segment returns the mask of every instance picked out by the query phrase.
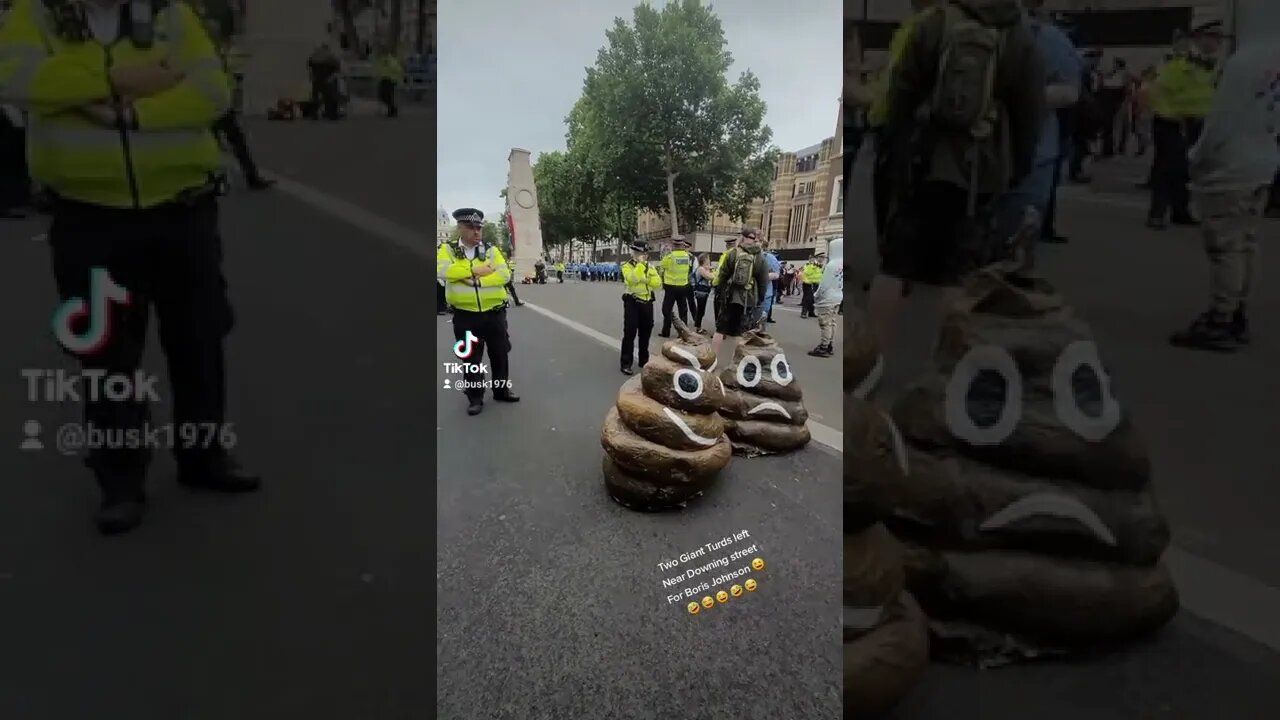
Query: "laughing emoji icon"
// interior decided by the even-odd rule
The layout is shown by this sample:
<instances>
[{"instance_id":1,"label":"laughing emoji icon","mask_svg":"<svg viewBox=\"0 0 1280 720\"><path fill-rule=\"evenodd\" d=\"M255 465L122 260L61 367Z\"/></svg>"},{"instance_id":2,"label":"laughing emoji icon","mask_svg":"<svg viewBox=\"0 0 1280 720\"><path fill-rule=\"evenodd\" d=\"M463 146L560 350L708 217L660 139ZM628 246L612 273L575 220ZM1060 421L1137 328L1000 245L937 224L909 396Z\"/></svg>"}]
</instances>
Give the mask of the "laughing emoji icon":
<instances>
[{"instance_id":1,"label":"laughing emoji icon","mask_svg":"<svg viewBox=\"0 0 1280 720\"><path fill-rule=\"evenodd\" d=\"M744 584L745 590L752 592L757 589L757 582L753 579L747 579Z\"/></svg>"},{"instance_id":2,"label":"laughing emoji icon","mask_svg":"<svg viewBox=\"0 0 1280 720\"><path fill-rule=\"evenodd\" d=\"M703 607L707 609L711 609L714 605L714 601L712 597L708 596L704 596L701 602Z\"/></svg>"},{"instance_id":3,"label":"laughing emoji icon","mask_svg":"<svg viewBox=\"0 0 1280 720\"><path fill-rule=\"evenodd\" d=\"M765 567L765 561L761 558L757 557L751 561L751 566L756 572L762 571Z\"/></svg>"}]
</instances>

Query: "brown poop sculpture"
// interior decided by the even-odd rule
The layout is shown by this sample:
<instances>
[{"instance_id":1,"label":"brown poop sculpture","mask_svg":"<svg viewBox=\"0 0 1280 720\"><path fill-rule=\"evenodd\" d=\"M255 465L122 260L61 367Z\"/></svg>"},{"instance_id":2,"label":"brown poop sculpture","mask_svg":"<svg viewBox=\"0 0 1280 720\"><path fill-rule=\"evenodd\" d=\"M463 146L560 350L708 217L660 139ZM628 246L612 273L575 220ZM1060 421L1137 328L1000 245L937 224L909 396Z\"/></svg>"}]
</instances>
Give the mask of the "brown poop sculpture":
<instances>
[{"instance_id":1,"label":"brown poop sculpture","mask_svg":"<svg viewBox=\"0 0 1280 720\"><path fill-rule=\"evenodd\" d=\"M736 452L750 456L787 452L803 448L811 439L807 425L808 415L802 403L802 390L782 349L769 335L758 332L749 332L743 335L730 367L724 369L720 376L726 391L720 410L725 419L727 432Z\"/></svg>"},{"instance_id":2,"label":"brown poop sculpture","mask_svg":"<svg viewBox=\"0 0 1280 720\"><path fill-rule=\"evenodd\" d=\"M703 492L731 459L732 451L722 418L716 411L724 401L725 388L710 371L716 362L708 340L675 320L679 339L664 342L661 355L651 357L639 374L622 385L615 406L607 412L600 439L606 452L603 463L606 488L612 498L627 508L643 511L655 511L684 506L687 501Z\"/></svg>"},{"instance_id":3,"label":"brown poop sculpture","mask_svg":"<svg viewBox=\"0 0 1280 720\"><path fill-rule=\"evenodd\" d=\"M864 476L868 472L902 480L904 447L885 414L860 397L856 389L873 387L876 377L865 375L877 367L878 350L858 319L856 309L846 310L845 347L845 422L847 429L844 486L844 717L859 720L883 717L909 690L928 663L928 640L924 615L905 586L904 555L900 542L878 521L877 508L866 498Z\"/></svg>"},{"instance_id":4,"label":"brown poop sculpture","mask_svg":"<svg viewBox=\"0 0 1280 720\"><path fill-rule=\"evenodd\" d=\"M935 359L936 373L913 385L898 401L892 414L905 449L904 473L889 468L865 473L867 498L877 507L893 513L889 528L908 543L908 584L930 616L937 654L989 666L1045 654L1056 654L1135 637L1160 627L1176 613L1179 597L1161 558L1171 534L1151 492L1149 459L1143 442L1116 401L1090 331L1045 281L1013 274L1008 266L995 266L977 273L967 284L965 300L945 319Z\"/></svg>"}]
</instances>

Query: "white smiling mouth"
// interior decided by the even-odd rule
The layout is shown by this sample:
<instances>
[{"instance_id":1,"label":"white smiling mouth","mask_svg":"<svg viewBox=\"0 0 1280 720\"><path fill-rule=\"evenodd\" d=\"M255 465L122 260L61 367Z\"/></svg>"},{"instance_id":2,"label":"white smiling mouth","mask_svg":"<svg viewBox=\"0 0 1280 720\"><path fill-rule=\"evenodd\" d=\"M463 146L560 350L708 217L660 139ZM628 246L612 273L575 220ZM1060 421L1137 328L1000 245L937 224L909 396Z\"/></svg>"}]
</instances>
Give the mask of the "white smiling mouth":
<instances>
[{"instance_id":1,"label":"white smiling mouth","mask_svg":"<svg viewBox=\"0 0 1280 720\"><path fill-rule=\"evenodd\" d=\"M663 409L668 418L692 441L704 446L713 446L717 443L717 439L707 438L699 435L670 408L664 407Z\"/></svg>"},{"instance_id":2,"label":"white smiling mouth","mask_svg":"<svg viewBox=\"0 0 1280 720\"><path fill-rule=\"evenodd\" d=\"M767 401L761 403L750 409L746 414L753 415L760 413L769 413L778 414L789 420L793 418L786 409L777 403L771 401Z\"/></svg>"}]
</instances>

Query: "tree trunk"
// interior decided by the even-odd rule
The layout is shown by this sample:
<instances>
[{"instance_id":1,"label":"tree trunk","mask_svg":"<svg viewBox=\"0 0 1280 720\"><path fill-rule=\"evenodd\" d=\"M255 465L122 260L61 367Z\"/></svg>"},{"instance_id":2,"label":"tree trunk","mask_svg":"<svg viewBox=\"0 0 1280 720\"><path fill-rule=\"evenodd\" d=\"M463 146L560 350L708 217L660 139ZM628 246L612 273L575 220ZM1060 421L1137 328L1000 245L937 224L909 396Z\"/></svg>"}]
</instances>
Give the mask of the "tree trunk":
<instances>
[{"instance_id":1,"label":"tree trunk","mask_svg":"<svg viewBox=\"0 0 1280 720\"><path fill-rule=\"evenodd\" d=\"M668 147L665 160L666 169L667 195L672 236L673 238L679 235L678 226L678 217L675 196L674 184L678 174L673 171L673 160L671 154L670 148Z\"/></svg>"},{"instance_id":2,"label":"tree trunk","mask_svg":"<svg viewBox=\"0 0 1280 720\"><path fill-rule=\"evenodd\" d=\"M346 39L349 49L359 58L361 51L361 41L358 34L354 18L355 14L353 8L353 0L336 0L343 27L343 33Z\"/></svg>"},{"instance_id":3,"label":"tree trunk","mask_svg":"<svg viewBox=\"0 0 1280 720\"><path fill-rule=\"evenodd\" d=\"M400 41L402 36L403 16L403 0L390 0L390 17L387 30L387 35L383 42L385 51L398 56L400 52Z\"/></svg>"},{"instance_id":4,"label":"tree trunk","mask_svg":"<svg viewBox=\"0 0 1280 720\"><path fill-rule=\"evenodd\" d=\"M421 55L425 53L426 41L426 25L427 0L416 0L416 7L415 50L416 54Z\"/></svg>"}]
</instances>

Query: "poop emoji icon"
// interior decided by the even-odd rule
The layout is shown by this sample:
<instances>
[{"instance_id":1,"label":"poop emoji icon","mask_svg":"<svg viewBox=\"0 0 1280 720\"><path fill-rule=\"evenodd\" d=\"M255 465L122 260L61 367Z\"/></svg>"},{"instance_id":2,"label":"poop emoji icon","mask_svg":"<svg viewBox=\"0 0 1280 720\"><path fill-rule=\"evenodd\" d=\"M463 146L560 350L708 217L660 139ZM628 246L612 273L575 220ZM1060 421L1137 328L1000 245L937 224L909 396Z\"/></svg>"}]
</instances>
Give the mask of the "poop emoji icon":
<instances>
[{"instance_id":1,"label":"poop emoji icon","mask_svg":"<svg viewBox=\"0 0 1280 720\"><path fill-rule=\"evenodd\" d=\"M782 349L769 335L759 332L745 333L735 353L731 366L723 370L720 376L726 390L720 412L725 417L726 429L735 452L749 457L794 451L807 445L811 435L807 426L808 414L802 403L802 390Z\"/></svg>"},{"instance_id":2,"label":"poop emoji icon","mask_svg":"<svg viewBox=\"0 0 1280 720\"><path fill-rule=\"evenodd\" d=\"M638 375L624 383L603 424L601 439L605 452L603 463L606 488L612 498L624 506L637 511L656 511L681 507L708 488L731 458L732 451L723 420L716 410L723 404L725 389L719 379L710 372L716 362L708 340L675 321L679 338L664 342L661 354L651 358Z\"/></svg>"},{"instance_id":3,"label":"poop emoji icon","mask_svg":"<svg viewBox=\"0 0 1280 720\"><path fill-rule=\"evenodd\" d=\"M1174 616L1180 603L1169 573L1161 561L1171 533L1152 492L1151 467L1144 442L1112 392L1111 382L1089 329L1047 282L995 266L976 273L966 284L964 297L944 320L931 372L905 390L894 407L892 420L879 416L861 424L871 446L852 459L860 468L863 498L893 514L888 527L909 546L908 585L932 619L930 629L961 659L992 666L1033 656L1093 649L1140 636L1161 627ZM845 425L857 435L857 422Z\"/></svg>"},{"instance_id":4,"label":"poop emoji icon","mask_svg":"<svg viewBox=\"0 0 1280 720\"><path fill-rule=\"evenodd\" d=\"M867 491L867 472L901 481L905 477L904 448L890 418L865 399L863 390L876 385L871 373L879 373L878 351L853 308L846 309L845 375L845 449L843 511L844 540L843 613L844 703L846 717L858 720L884 717L911 689L927 665L929 654L926 620L916 601L906 588L904 546L883 526L884 510L873 505Z\"/></svg>"}]
</instances>

